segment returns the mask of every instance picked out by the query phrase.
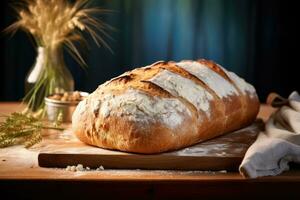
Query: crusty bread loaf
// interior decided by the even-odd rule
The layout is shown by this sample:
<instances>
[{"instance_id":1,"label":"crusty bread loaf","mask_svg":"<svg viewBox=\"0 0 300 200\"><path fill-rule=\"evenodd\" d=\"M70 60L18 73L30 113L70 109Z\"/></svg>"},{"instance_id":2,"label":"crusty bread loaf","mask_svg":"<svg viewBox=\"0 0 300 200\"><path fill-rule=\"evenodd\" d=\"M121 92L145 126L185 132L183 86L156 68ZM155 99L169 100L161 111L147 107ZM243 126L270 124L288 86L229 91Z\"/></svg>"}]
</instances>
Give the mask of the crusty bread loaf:
<instances>
[{"instance_id":1,"label":"crusty bread loaf","mask_svg":"<svg viewBox=\"0 0 300 200\"><path fill-rule=\"evenodd\" d=\"M214 62L205 60L196 61L166 62L160 61L148 66L132 70L108 81L103 84L78 105L73 115L72 123L73 129L78 138L85 143L109 149L115 149L123 151L149 154L163 152L182 148L246 126L254 121L259 109L259 101L254 88L235 74L226 70Z\"/></svg>"}]
</instances>

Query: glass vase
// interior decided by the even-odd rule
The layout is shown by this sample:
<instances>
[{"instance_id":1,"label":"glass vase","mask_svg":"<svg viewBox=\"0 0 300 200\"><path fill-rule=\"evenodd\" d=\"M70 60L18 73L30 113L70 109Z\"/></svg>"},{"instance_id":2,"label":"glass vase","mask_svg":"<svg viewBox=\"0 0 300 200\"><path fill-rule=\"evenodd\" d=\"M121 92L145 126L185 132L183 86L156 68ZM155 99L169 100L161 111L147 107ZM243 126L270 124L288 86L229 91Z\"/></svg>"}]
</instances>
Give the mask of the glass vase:
<instances>
[{"instance_id":1,"label":"glass vase","mask_svg":"<svg viewBox=\"0 0 300 200\"><path fill-rule=\"evenodd\" d=\"M43 47L38 47L37 51L37 55L35 63L30 70L25 80L25 92L26 94L24 100L27 104L29 109L34 112L44 107L44 99L45 97L55 93L61 93L65 92L74 91L74 81L72 76L65 64L63 55L63 51L62 47L49 48Z\"/></svg>"}]
</instances>

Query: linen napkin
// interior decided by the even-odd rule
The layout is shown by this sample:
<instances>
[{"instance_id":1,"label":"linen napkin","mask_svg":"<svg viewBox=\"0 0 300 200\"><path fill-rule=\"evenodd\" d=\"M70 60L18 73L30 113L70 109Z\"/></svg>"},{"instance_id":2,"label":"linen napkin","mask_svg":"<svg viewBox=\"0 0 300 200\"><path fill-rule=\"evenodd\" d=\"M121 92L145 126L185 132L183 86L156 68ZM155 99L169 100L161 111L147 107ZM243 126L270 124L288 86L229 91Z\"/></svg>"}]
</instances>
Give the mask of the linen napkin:
<instances>
[{"instance_id":1,"label":"linen napkin","mask_svg":"<svg viewBox=\"0 0 300 200\"><path fill-rule=\"evenodd\" d=\"M300 97L297 92L293 92L287 99L277 96L269 98L270 103L274 106L281 106L274 114L272 114L266 123L264 132L260 132L257 139L250 147L247 151L243 160L239 168L240 173L245 177L254 178L262 176L275 176L289 169L289 162L293 162L300 163Z\"/></svg>"}]
</instances>

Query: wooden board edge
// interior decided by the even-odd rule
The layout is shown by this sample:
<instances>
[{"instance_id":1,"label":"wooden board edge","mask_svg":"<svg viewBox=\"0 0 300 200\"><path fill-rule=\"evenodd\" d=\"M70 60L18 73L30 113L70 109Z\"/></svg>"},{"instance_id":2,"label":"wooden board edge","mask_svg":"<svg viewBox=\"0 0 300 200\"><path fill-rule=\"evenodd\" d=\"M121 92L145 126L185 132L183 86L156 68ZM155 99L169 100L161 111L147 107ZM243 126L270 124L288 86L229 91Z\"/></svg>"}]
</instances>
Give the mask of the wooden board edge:
<instances>
[{"instance_id":1,"label":"wooden board edge","mask_svg":"<svg viewBox=\"0 0 300 200\"><path fill-rule=\"evenodd\" d=\"M243 157L208 157L186 156L181 156L179 159L178 156L167 155L163 155L158 156L152 155L148 156L134 155L127 156L121 155L108 155L86 154L54 154L40 153L38 156L38 162L40 167L54 167L63 168L74 165L81 164L86 167L95 168L102 166L106 169L142 169L165 170L209 170L213 171L218 170L222 170L237 171L239 166L242 161Z\"/></svg>"}]
</instances>

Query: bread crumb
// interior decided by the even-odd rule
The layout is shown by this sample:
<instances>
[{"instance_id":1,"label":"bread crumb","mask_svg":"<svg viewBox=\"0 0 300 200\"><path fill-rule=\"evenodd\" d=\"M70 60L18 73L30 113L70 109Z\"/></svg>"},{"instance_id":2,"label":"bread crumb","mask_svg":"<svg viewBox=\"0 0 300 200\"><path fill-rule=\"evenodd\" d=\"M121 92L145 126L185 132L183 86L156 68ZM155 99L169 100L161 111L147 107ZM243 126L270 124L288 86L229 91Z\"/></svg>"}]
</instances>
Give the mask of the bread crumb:
<instances>
[{"instance_id":1,"label":"bread crumb","mask_svg":"<svg viewBox=\"0 0 300 200\"><path fill-rule=\"evenodd\" d=\"M96 169L96 171L100 171L104 170L104 167L102 165Z\"/></svg>"},{"instance_id":2,"label":"bread crumb","mask_svg":"<svg viewBox=\"0 0 300 200\"><path fill-rule=\"evenodd\" d=\"M76 171L84 171L84 169L82 164L78 164L76 167Z\"/></svg>"},{"instance_id":3,"label":"bread crumb","mask_svg":"<svg viewBox=\"0 0 300 200\"><path fill-rule=\"evenodd\" d=\"M71 166L70 169L71 171L75 172L76 170L76 166Z\"/></svg>"},{"instance_id":4,"label":"bread crumb","mask_svg":"<svg viewBox=\"0 0 300 200\"><path fill-rule=\"evenodd\" d=\"M91 168L89 167L85 167L81 164L76 165L78 166L72 165L74 166L68 166L64 169L67 171L78 172L87 171L91 171ZM104 170L104 168L101 164L101 166L95 169L94 171L100 171Z\"/></svg>"}]
</instances>

